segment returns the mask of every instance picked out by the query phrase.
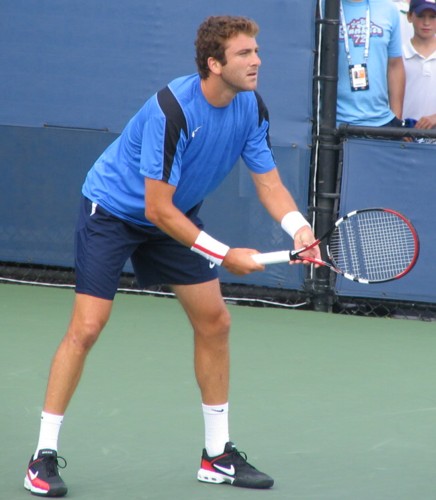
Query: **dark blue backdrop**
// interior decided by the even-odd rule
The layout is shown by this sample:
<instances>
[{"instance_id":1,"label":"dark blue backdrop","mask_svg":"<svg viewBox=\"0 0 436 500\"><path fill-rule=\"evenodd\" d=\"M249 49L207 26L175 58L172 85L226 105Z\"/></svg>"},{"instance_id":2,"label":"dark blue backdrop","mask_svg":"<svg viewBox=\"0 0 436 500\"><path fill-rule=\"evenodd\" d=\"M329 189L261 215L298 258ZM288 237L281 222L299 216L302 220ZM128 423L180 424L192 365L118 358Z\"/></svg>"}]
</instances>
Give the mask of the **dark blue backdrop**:
<instances>
[{"instance_id":1,"label":"dark blue backdrop","mask_svg":"<svg viewBox=\"0 0 436 500\"><path fill-rule=\"evenodd\" d=\"M411 221L418 231L420 242L420 255L417 263L410 273L400 280L383 284L363 286L342 278L337 280L337 294L359 297L372 297L429 302L436 302L436 265L435 261L436 235L434 216L436 212L436 198L434 193L436 184L436 146L432 144L421 144L398 141L381 141L365 139L350 139L344 145L344 170L341 201L341 215L355 209L376 206L388 207L404 213Z\"/></svg>"},{"instance_id":2,"label":"dark blue backdrop","mask_svg":"<svg viewBox=\"0 0 436 500\"><path fill-rule=\"evenodd\" d=\"M18 0L0 4L0 64L4 78L0 79L0 159L2 167L0 241L0 259L72 266L72 233L80 187L86 172L105 146L120 132L127 121L149 96L177 76L194 72L194 41L198 25L208 15L225 13L250 16L257 20L261 28L258 40L263 61L259 91L268 105L272 121L271 140L282 175L305 212L307 202L311 133L311 86L313 65L314 21L315 1L251 0L211 2L201 0L176 1L110 0ZM238 164L228 182L204 205L203 216L210 232L232 245L257 247L267 250L292 243L259 206L243 165ZM289 271L289 266L277 266L240 281L262 285L299 288L302 282L300 270ZM224 275L223 280L234 281L235 277Z\"/></svg>"},{"instance_id":3,"label":"dark blue backdrop","mask_svg":"<svg viewBox=\"0 0 436 500\"><path fill-rule=\"evenodd\" d=\"M195 0L178 1L107 0L16 0L0 2L0 65L3 77L0 81L0 260L72 266L72 237L81 184L87 171L100 153L119 133L126 122L148 97L174 77L195 71L193 42L198 24L208 15L226 13L252 16L262 28L258 40L263 61L259 89L270 110L272 143L282 176L305 212L309 190L315 0L248 0L215 2ZM365 286L338 279L336 292L341 295L396 298L435 302L434 229L436 146L386 141L351 140L345 143L345 160L341 207L342 212L368 205L387 205L404 211L418 227L421 239L421 255L417 267L404 279L392 284ZM203 213L209 232L231 245L255 247L264 251L286 248L292 243L277 224L272 222L258 202L243 163L238 163L232 174L204 206ZM265 273L257 273L243 279L222 272L223 281L299 290L303 285L301 266L271 266Z\"/></svg>"}]
</instances>

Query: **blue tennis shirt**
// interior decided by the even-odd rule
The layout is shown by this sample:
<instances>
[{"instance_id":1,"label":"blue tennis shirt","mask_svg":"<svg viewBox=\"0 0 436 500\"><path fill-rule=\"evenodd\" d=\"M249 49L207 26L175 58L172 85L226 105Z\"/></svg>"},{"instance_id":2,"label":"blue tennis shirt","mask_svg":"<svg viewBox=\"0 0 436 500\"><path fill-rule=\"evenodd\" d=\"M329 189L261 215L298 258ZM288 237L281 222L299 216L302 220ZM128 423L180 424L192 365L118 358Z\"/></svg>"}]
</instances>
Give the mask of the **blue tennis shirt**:
<instances>
[{"instance_id":1,"label":"blue tennis shirt","mask_svg":"<svg viewBox=\"0 0 436 500\"><path fill-rule=\"evenodd\" d=\"M185 213L198 204L221 183L241 156L249 169L256 173L265 173L276 167L268 136L269 126L268 111L259 95L255 91L239 92L228 106L217 108L207 102L201 90L199 74L177 78L163 89L152 96L129 122L121 134L101 155L88 173L82 191L85 196L120 218L142 225L150 225L145 216L145 177L166 182L176 187L173 199L175 206Z\"/></svg>"}]
</instances>

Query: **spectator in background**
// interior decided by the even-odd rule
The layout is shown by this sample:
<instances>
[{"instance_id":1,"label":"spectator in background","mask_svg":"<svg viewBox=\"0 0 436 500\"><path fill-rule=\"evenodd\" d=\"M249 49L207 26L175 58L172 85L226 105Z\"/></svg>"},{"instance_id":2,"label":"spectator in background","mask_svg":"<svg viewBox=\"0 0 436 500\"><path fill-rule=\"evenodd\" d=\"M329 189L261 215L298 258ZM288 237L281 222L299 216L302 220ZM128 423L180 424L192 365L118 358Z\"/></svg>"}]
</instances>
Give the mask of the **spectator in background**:
<instances>
[{"instance_id":1,"label":"spectator in background","mask_svg":"<svg viewBox=\"0 0 436 500\"><path fill-rule=\"evenodd\" d=\"M403 43L403 53L406 76L406 85L403 112L403 118L416 121L415 128L426 129L436 128L436 0L411 0L408 15L408 19L413 27L413 37Z\"/></svg>"},{"instance_id":2,"label":"spectator in background","mask_svg":"<svg viewBox=\"0 0 436 500\"><path fill-rule=\"evenodd\" d=\"M360 126L402 126L402 112L405 82L405 76L402 55L402 45L399 12L394 3L386 0L342 0L340 18L339 51L339 70L337 116L337 123L347 123Z\"/></svg>"}]
</instances>

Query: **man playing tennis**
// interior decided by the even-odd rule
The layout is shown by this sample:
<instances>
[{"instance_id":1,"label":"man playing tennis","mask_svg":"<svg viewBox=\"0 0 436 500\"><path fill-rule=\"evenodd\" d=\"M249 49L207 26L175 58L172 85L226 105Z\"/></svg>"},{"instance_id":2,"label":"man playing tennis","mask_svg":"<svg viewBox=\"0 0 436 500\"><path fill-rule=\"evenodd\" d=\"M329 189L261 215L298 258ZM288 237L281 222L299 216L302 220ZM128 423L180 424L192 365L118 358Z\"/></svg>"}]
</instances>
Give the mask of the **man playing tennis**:
<instances>
[{"instance_id":1,"label":"man playing tennis","mask_svg":"<svg viewBox=\"0 0 436 500\"><path fill-rule=\"evenodd\" d=\"M314 236L307 222L299 212L293 198L281 181L275 165L268 138L269 122L267 109L256 90L260 60L255 37L258 31L256 23L246 18L224 16L207 18L199 27L196 42L196 58L198 74L178 78L151 97L130 121L118 139L104 151L87 175L83 188L83 197L75 237L76 296L70 325L52 361L37 447L30 460L24 486L34 494L53 497L66 495L68 489L57 471L66 464L57 454L59 432L64 414L80 379L86 357L109 318L120 275L130 257L139 285L170 284L186 313L194 331L196 377L201 393L205 426L205 444L197 477L201 481L251 488L270 488L274 480L250 465L229 439L228 414L230 317L221 294L216 266L222 265L230 272L241 275L265 269L251 257L257 250L244 248L231 248L206 233L197 214L203 199L219 185L241 155L250 171L260 200L272 216L294 240L295 247L300 248L314 242ZM320 258L318 247L307 252L309 257Z\"/></svg>"}]
</instances>

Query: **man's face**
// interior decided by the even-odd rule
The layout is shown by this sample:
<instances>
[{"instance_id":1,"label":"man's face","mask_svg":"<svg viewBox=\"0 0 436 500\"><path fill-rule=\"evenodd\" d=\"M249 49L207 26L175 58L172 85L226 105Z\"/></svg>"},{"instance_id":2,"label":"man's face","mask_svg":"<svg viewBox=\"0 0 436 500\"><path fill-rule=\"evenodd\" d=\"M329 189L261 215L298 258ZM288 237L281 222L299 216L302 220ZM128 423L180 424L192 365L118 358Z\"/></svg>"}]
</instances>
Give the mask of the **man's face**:
<instances>
[{"instance_id":1,"label":"man's face","mask_svg":"<svg viewBox=\"0 0 436 500\"><path fill-rule=\"evenodd\" d=\"M221 77L224 82L236 92L242 91L255 90L257 86L258 72L261 62L258 53L258 46L254 37L250 37L244 34L239 34L228 40L225 51L225 55L227 62L225 65L221 65Z\"/></svg>"}]
</instances>

